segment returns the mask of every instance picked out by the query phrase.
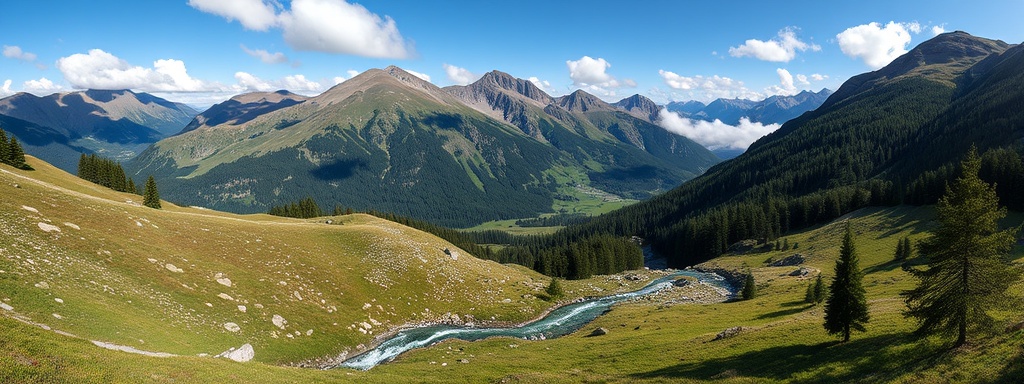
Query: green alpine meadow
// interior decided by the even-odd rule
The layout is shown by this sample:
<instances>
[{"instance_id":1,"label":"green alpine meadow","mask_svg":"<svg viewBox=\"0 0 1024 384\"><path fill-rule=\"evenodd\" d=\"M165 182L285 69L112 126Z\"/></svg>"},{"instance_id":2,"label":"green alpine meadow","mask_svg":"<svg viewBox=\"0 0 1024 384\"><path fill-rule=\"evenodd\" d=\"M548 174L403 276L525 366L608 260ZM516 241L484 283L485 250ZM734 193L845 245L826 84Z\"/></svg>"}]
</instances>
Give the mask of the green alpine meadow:
<instances>
[{"instance_id":1,"label":"green alpine meadow","mask_svg":"<svg viewBox=\"0 0 1024 384\"><path fill-rule=\"evenodd\" d=\"M14 2L0 6L4 34L0 64L0 383L1020 383L1024 378L1024 34L1018 19L1024 7L1016 0L966 4L947 0L835 4L566 1L379 2L344 0L180 0L159 2Z\"/></svg>"}]
</instances>

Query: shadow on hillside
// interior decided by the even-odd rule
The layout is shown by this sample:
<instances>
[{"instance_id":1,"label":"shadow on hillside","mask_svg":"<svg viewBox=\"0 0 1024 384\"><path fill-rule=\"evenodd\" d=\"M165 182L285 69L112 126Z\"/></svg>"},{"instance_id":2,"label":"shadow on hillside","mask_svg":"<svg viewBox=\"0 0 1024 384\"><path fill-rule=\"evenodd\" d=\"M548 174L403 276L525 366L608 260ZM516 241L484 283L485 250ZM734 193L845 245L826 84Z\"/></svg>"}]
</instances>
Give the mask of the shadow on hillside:
<instances>
[{"instance_id":1,"label":"shadow on hillside","mask_svg":"<svg viewBox=\"0 0 1024 384\"><path fill-rule=\"evenodd\" d=\"M310 172L312 176L324 181L336 181L345 179L351 177L357 170L368 168L367 163L362 159L348 159L344 160L337 160L333 162L322 165Z\"/></svg>"},{"instance_id":2,"label":"shadow on hillside","mask_svg":"<svg viewBox=\"0 0 1024 384\"><path fill-rule=\"evenodd\" d=\"M908 267L915 267L927 265L928 259L918 256L914 257L906 260L892 260L886 263L872 266L864 269L863 272L867 274L878 272L888 272L905 266Z\"/></svg>"},{"instance_id":3,"label":"shadow on hillside","mask_svg":"<svg viewBox=\"0 0 1024 384\"><path fill-rule=\"evenodd\" d=\"M811 305L807 305L802 307L795 307L762 314L757 317L757 319L761 320L791 315L801 312L811 307Z\"/></svg>"},{"instance_id":4,"label":"shadow on hillside","mask_svg":"<svg viewBox=\"0 0 1024 384\"><path fill-rule=\"evenodd\" d=\"M944 355L942 347L925 342L918 342L908 334L889 334L862 338L854 338L849 342L826 341L818 344L777 346L741 354L735 356L682 364L633 375L637 379L679 379L706 380L731 376L760 380L786 380L796 382L838 382L861 381L885 381L885 377L895 373L918 370L932 365ZM910 348L899 348L892 349L888 347L911 344ZM796 373L803 373L806 378L792 377ZM1008 374L1021 374L1019 370Z\"/></svg>"}]
</instances>

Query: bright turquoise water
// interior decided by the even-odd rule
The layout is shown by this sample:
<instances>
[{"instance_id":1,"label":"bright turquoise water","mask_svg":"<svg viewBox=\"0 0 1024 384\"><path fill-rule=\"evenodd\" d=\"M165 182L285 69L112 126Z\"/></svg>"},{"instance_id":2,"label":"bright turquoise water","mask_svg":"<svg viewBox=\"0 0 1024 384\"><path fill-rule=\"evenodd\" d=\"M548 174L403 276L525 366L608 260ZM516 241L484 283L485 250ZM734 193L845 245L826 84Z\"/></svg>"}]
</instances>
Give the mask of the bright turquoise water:
<instances>
[{"instance_id":1,"label":"bright turquoise water","mask_svg":"<svg viewBox=\"0 0 1024 384\"><path fill-rule=\"evenodd\" d=\"M409 350L429 346L448 339L457 339L472 341L501 336L524 339L539 338L554 338L572 333L606 312L614 304L656 292L671 286L672 282L682 276L689 276L720 288L731 290L729 284L719 275L685 270L658 279L637 291L588 300L564 306L553 311L543 318L518 327L504 328L478 328L444 325L420 327L401 331L371 350L344 361L340 366L345 367L366 370L388 361Z\"/></svg>"}]
</instances>

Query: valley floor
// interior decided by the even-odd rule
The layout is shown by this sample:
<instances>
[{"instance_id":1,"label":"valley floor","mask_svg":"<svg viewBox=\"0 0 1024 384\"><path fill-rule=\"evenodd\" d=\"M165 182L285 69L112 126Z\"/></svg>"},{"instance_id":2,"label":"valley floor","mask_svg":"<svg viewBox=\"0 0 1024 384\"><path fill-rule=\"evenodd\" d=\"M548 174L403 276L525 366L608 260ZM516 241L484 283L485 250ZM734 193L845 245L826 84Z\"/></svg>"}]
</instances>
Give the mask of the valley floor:
<instances>
[{"instance_id":1,"label":"valley floor","mask_svg":"<svg viewBox=\"0 0 1024 384\"><path fill-rule=\"evenodd\" d=\"M85 341L71 339L0 316L0 382L219 382L259 380L265 382L405 382L409 380L427 382L789 382L1021 382L1024 378L1024 331L993 330L992 335L972 335L972 343L955 351L947 349L952 340L935 337L919 338L912 335L913 322L902 317L904 305L899 293L915 283L891 258L898 239L906 235L918 241L932 225L933 210L927 206L861 210L831 224L788 236L787 241L800 247L795 250L721 257L707 266L753 271L760 285L758 299L715 304L679 303L678 298L660 297L620 305L576 333L558 339L538 341L499 338L476 342L451 341L405 354L394 361L366 371L339 369L325 371L194 357L156 358L100 349ZM855 333L849 343L840 343L822 330L822 308L803 303L804 289L819 271L830 278L844 226L840 221L848 219L852 226L865 277L871 315L867 333ZM798 252L812 272L807 276L789 276L797 267L766 267L767 258L778 259ZM1024 313L1019 310L998 314L1008 325L1021 323ZM731 327L742 327L737 335L715 341L716 335ZM586 337L597 326L610 330L606 336ZM1024 255L1019 246L1013 256L1019 265ZM1020 295L1024 285L1018 284L1013 289ZM1009 220L1019 225L1019 215Z\"/></svg>"}]
</instances>

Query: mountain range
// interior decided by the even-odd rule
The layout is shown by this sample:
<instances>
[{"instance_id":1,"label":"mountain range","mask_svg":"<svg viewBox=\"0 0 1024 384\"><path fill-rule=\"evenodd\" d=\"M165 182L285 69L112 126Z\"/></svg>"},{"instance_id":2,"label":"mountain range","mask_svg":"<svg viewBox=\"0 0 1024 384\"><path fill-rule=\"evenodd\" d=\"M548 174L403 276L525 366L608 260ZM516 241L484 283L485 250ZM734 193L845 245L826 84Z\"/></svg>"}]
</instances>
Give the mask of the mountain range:
<instances>
[{"instance_id":1,"label":"mountain range","mask_svg":"<svg viewBox=\"0 0 1024 384\"><path fill-rule=\"evenodd\" d=\"M24 138L27 152L37 156L67 171L74 172L80 153L96 153L121 161L128 160L156 141L180 131L198 112L184 104L171 102L152 95L125 90L88 90L52 94L42 98L28 93L19 93L0 100L0 115L5 116L0 122L4 129Z\"/></svg>"},{"instance_id":2,"label":"mountain range","mask_svg":"<svg viewBox=\"0 0 1024 384\"><path fill-rule=\"evenodd\" d=\"M959 31L942 34L921 44L883 68L850 78L818 108L785 123L781 128L752 144L745 153L666 193L565 231L562 243L604 232L645 237L655 250L667 256L674 265L688 265L722 255L732 243L747 239L773 239L790 231L826 222L853 210L870 205L933 204L956 174L956 164L973 145L983 154L983 178L996 184L1002 202L1014 209L1024 209L1018 188L1024 186L1024 46L981 38Z\"/></svg>"},{"instance_id":3,"label":"mountain range","mask_svg":"<svg viewBox=\"0 0 1024 384\"><path fill-rule=\"evenodd\" d=\"M698 144L581 91L561 97L551 97L528 81L494 71L468 86L440 88L397 67L367 71L310 99L283 93L242 94L199 115L178 135L159 141L125 166L135 176L155 175L163 196L173 201L237 212L263 212L272 206L312 196L323 207L340 206L391 212L454 226L466 226L489 220L528 217L551 211L555 199L570 199L581 188L589 187L626 198L647 198L700 174L720 160Z\"/></svg>"},{"instance_id":4,"label":"mountain range","mask_svg":"<svg viewBox=\"0 0 1024 384\"><path fill-rule=\"evenodd\" d=\"M730 125L738 125L741 118L746 117L752 122L759 122L765 124L782 124L822 105L833 92L827 89L823 89L817 92L803 91L797 94L789 96L775 95L760 101L755 101L744 99L717 99L706 105L698 101L670 102L665 107L669 112L677 112L680 116L698 120L710 121L719 120Z\"/></svg>"}]
</instances>

